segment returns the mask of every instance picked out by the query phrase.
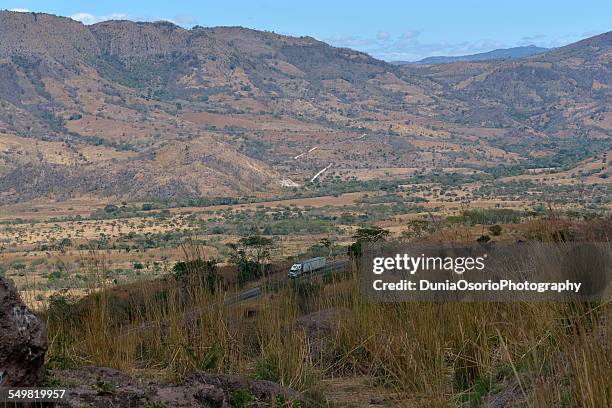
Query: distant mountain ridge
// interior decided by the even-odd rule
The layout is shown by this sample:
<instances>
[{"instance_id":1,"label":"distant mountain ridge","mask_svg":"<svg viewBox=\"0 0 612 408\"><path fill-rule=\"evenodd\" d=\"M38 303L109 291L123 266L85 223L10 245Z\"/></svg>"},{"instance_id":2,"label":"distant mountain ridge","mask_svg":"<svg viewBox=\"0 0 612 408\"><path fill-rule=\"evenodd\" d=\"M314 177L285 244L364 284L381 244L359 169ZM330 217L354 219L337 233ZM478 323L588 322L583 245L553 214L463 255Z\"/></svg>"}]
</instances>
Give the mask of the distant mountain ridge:
<instances>
[{"instance_id":1,"label":"distant mountain ridge","mask_svg":"<svg viewBox=\"0 0 612 408\"><path fill-rule=\"evenodd\" d=\"M544 53L552 49L540 47L533 45L502 49L496 49L488 52L459 56L432 56L414 62L402 61L396 61L390 62L395 65L416 64L444 64L456 62L473 62L495 60L511 60L524 58Z\"/></svg>"},{"instance_id":2,"label":"distant mountain ridge","mask_svg":"<svg viewBox=\"0 0 612 408\"><path fill-rule=\"evenodd\" d=\"M327 186L331 180L392 178L416 168L423 172L442 167L464 172L549 158L554 164L559 153L572 162L589 154L583 147L606 146L612 133L612 31L526 59L454 64L396 66L347 48L336 48L310 37L291 37L239 27L195 27L188 30L167 22L108 21L88 26L67 18L40 13L0 12L0 204L52 197L61 200L85 195L124 200L173 200L277 194L301 186L309 190L312 177L325 168L329 169L316 182Z\"/></svg>"}]
</instances>

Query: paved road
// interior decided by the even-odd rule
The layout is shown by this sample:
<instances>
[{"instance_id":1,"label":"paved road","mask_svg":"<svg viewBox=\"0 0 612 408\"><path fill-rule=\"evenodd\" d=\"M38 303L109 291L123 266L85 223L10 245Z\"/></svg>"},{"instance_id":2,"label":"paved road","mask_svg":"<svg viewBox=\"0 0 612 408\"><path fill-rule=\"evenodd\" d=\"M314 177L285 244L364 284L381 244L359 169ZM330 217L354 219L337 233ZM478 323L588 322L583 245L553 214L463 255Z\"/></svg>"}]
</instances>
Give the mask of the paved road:
<instances>
[{"instance_id":1,"label":"paved road","mask_svg":"<svg viewBox=\"0 0 612 408\"><path fill-rule=\"evenodd\" d=\"M301 276L296 280L304 280L312 278L314 276L320 276L349 269L351 265L350 259L342 259L329 262L324 268ZM225 299L224 304L227 306L260 297L266 284L262 285L245 290L236 295ZM122 337L134 331L147 331L166 324L166 322L143 322L142 324L135 326L128 327L120 336ZM195 308L183 314L185 319L194 319L200 312L200 308ZM285 276L273 280L279 282L288 282L292 280L285 275ZM270 280L267 283L268 285L274 281Z\"/></svg>"},{"instance_id":2,"label":"paved road","mask_svg":"<svg viewBox=\"0 0 612 408\"><path fill-rule=\"evenodd\" d=\"M349 259L342 259L330 262L323 268L301 276L297 280L309 279L314 276L319 276L348 269L352 265ZM255 299L261 296L263 285L254 287L244 291L230 298L225 300L225 304L228 305L233 304L252 299ZM290 281L289 277L284 277L277 280L279 281L285 280Z\"/></svg>"}]
</instances>

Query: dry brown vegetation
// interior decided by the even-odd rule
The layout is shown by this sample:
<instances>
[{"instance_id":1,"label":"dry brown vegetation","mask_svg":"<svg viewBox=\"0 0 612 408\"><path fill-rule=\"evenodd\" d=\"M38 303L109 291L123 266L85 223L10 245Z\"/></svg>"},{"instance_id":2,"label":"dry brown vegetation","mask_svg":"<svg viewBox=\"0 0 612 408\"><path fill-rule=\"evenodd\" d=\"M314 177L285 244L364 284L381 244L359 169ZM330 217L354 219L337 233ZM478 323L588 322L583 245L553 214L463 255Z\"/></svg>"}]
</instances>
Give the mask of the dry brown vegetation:
<instances>
[{"instance_id":1,"label":"dry brown vegetation","mask_svg":"<svg viewBox=\"0 0 612 408\"><path fill-rule=\"evenodd\" d=\"M72 367L92 364L117 368L136 376L179 379L198 369L216 372L232 372L275 381L305 393L314 406L364 406L363 397L369 395L384 406L506 406L513 403L522 406L563 406L608 407L612 401L610 338L612 331L609 303L472 303L447 304L424 303L368 304L359 294L355 268L350 272L269 287L263 298L243 303L225 304L222 292L204 285L201 273L195 269L186 283L171 280L133 286L129 298L118 298L102 286L95 288L98 294L74 305L56 298L45 313L49 324L50 349L48 355L48 367ZM540 240L558 240L558 231L580 231L580 240L602 234L597 224L580 225L553 218L525 226ZM90 274L104 277L105 261L94 255L87 264ZM460 233L449 239L462 241L465 237Z\"/></svg>"},{"instance_id":2,"label":"dry brown vegetation","mask_svg":"<svg viewBox=\"0 0 612 408\"><path fill-rule=\"evenodd\" d=\"M357 228L372 225L388 229L392 238L472 242L483 237L500 241L593 239L610 230L612 159L610 152L610 32L524 60L398 67L353 50L335 48L309 37L297 38L235 27L184 29L167 22L108 21L90 26L48 14L0 12L0 273L15 281L29 305L42 310L50 326L49 367L62 368L92 364L119 368L136 376L181 379L196 369L268 378L306 393L316 406L352 400L359 407L374 402L389 406L508 405L513 401L526 406L607 406L611 405L609 304L412 304L376 305L365 303L358 294L354 272L289 284L269 284L263 297L229 305L223 299L238 290L236 271L228 266L230 245L255 234L275 242L270 258L276 266L317 251L343 257ZM180 248L188 241L198 242L199 257L219 260L226 285L214 291L194 273L188 282L170 277L174 265L186 256Z\"/></svg>"},{"instance_id":3,"label":"dry brown vegetation","mask_svg":"<svg viewBox=\"0 0 612 408\"><path fill-rule=\"evenodd\" d=\"M500 224L503 232L496 240L524 240L532 237L529 224L537 224L546 209L535 201L519 200L512 196L505 199L472 199L478 186L473 183L455 187L437 183L420 183L398 186L389 191L356 192L336 195L197 207L183 207L141 210L142 203L116 204L117 212L106 213L104 203L93 203L88 206L82 202L23 204L10 206L0 227L0 272L11 278L28 299L31 305L37 305L58 291L66 291L82 296L89 292L90 279L82 271L83 250L93 250L99 256L105 257L109 270L106 278L111 285L154 279L168 273L183 256L179 246L187 240L197 240L208 258L214 258L223 263L227 262L228 245L255 231L273 239L275 243L272 258L277 262L301 256L325 237L332 240L336 255L342 254L357 227L372 224L388 229L395 238L410 237L434 230L438 240L445 241L459 237L473 241L488 233L491 225ZM556 212L570 224L585 218L605 219L609 213L605 208L588 213L579 205L549 206L549 211ZM484 218L464 215L481 213Z\"/></svg>"},{"instance_id":4,"label":"dry brown vegetation","mask_svg":"<svg viewBox=\"0 0 612 408\"><path fill-rule=\"evenodd\" d=\"M312 187L309 181L323 167L334 164L322 177L326 182L342 180L400 179L412 174L502 172L512 180L539 180L546 185L581 180L587 185L609 185L610 91L609 54L611 33L605 33L526 60L398 67L353 50L335 48L309 37L297 38L235 27L186 29L167 23L104 22L87 27L73 20L40 13L17 13L4 11L0 13L0 57L4 75L0 81L0 204L39 199L58 199L175 200L207 196L278 195L288 192L296 182L303 189ZM529 175L528 169L547 171L551 174Z\"/></svg>"}]
</instances>

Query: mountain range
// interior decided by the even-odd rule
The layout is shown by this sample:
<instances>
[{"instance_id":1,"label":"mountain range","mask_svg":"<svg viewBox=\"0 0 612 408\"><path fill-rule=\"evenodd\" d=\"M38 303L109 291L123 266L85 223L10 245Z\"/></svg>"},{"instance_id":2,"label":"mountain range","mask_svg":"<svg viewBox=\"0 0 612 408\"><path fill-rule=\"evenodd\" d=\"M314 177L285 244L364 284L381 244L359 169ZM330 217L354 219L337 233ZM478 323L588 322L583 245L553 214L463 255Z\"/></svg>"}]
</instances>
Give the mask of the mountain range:
<instances>
[{"instance_id":1,"label":"mountain range","mask_svg":"<svg viewBox=\"0 0 612 408\"><path fill-rule=\"evenodd\" d=\"M471 62L495 60L509 60L525 58L534 55L539 55L550 50L547 48L539 47L532 45L527 46L522 46L503 49L497 49L487 52L458 56L431 56L414 62L402 61L394 61L390 63L397 65L414 64L444 64L463 61Z\"/></svg>"},{"instance_id":2,"label":"mountain range","mask_svg":"<svg viewBox=\"0 0 612 408\"><path fill-rule=\"evenodd\" d=\"M186 197L280 194L288 189L309 188L315 175L327 168L315 182L401 177L437 169L469 173L507 166L545 165L585 159L609 149L612 124L612 31L525 59L451 63L440 65L392 65L351 49L333 47L310 37L292 37L238 27L194 28L188 30L167 22L109 21L87 26L68 18L38 13L0 11L0 203L39 199L66 199L86 195L126 200L175 199Z\"/></svg>"}]
</instances>

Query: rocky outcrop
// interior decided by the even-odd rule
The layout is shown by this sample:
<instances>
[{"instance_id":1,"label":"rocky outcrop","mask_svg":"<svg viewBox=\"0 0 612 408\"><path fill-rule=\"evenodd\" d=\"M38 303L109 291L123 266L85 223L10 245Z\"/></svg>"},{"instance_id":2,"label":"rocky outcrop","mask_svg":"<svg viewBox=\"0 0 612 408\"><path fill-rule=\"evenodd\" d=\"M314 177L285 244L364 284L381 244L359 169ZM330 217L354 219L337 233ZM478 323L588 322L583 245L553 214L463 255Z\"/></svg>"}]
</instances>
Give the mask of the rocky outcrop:
<instances>
[{"instance_id":1,"label":"rocky outcrop","mask_svg":"<svg viewBox=\"0 0 612 408\"><path fill-rule=\"evenodd\" d=\"M30 310L22 301L15 287L4 278L0 277L0 386L18 386L23 387L40 385L43 379L44 371L44 359L47 348L47 340L45 328L43 322L35 315Z\"/></svg>"},{"instance_id":2,"label":"rocky outcrop","mask_svg":"<svg viewBox=\"0 0 612 408\"><path fill-rule=\"evenodd\" d=\"M68 389L66 398L58 407L106 407L111 406L120 408L150 406L179 407L192 407L199 406L224 408L234 406L268 406L272 403L280 401L289 402L293 401L306 402L303 396L297 392L270 381L252 380L239 375L196 372L181 383L167 383L151 381L138 381L127 375L111 368L91 367L85 367L77 369L53 371L52 376Z\"/></svg>"},{"instance_id":3,"label":"rocky outcrop","mask_svg":"<svg viewBox=\"0 0 612 408\"><path fill-rule=\"evenodd\" d=\"M325 358L324 354L333 338L333 332L337 329L339 320L351 318L350 310L342 308L326 309L302 316L296 322L297 327L303 329L310 345L310 353L312 358Z\"/></svg>"}]
</instances>

